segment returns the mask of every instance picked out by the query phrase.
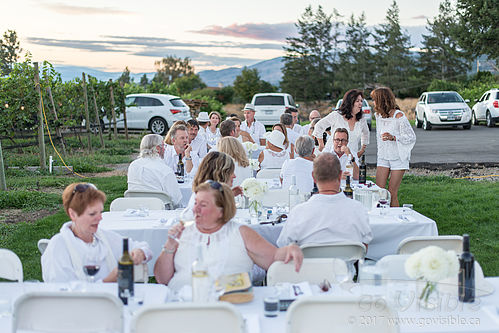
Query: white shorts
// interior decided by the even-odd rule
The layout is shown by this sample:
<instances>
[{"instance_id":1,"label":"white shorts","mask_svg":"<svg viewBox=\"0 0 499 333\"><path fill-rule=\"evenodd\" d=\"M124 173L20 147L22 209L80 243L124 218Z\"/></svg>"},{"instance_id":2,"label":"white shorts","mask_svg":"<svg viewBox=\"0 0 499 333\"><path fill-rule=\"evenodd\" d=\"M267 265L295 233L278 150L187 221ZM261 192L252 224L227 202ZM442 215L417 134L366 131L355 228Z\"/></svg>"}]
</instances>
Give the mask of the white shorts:
<instances>
[{"instance_id":1,"label":"white shorts","mask_svg":"<svg viewBox=\"0 0 499 333\"><path fill-rule=\"evenodd\" d=\"M402 161L401 159L393 160L386 160L378 157L377 162L377 166L380 167L385 167L390 169L391 170L409 170L409 162L408 160Z\"/></svg>"}]
</instances>

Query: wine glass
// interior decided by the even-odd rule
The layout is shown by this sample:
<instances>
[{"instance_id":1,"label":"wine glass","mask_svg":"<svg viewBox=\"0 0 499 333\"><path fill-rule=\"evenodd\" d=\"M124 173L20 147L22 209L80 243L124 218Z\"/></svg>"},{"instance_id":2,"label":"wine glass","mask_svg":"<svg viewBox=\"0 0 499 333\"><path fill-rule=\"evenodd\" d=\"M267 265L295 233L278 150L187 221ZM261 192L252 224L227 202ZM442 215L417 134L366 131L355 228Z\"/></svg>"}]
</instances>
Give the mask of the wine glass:
<instances>
[{"instance_id":1,"label":"wine glass","mask_svg":"<svg viewBox=\"0 0 499 333\"><path fill-rule=\"evenodd\" d=\"M389 207L390 204L388 200L389 198L389 192L385 190L381 190L380 192L379 190L379 198L378 203L381 210L380 211L380 215L386 215L388 212Z\"/></svg>"},{"instance_id":2,"label":"wine glass","mask_svg":"<svg viewBox=\"0 0 499 333\"><path fill-rule=\"evenodd\" d=\"M355 273L355 269L352 261L344 262L335 260L334 266L335 278L336 282L339 283L340 287L343 289L347 289L346 284L352 281Z\"/></svg>"},{"instance_id":3,"label":"wine glass","mask_svg":"<svg viewBox=\"0 0 499 333\"><path fill-rule=\"evenodd\" d=\"M192 208L188 207L181 212L180 217L180 223L185 227L187 227L193 224L195 221L194 213Z\"/></svg>"},{"instance_id":4,"label":"wine glass","mask_svg":"<svg viewBox=\"0 0 499 333\"><path fill-rule=\"evenodd\" d=\"M83 270L86 275L91 283L95 283L95 276L98 272L100 269L100 264L97 257L96 253L92 252L86 254L84 259L83 266Z\"/></svg>"}]
</instances>

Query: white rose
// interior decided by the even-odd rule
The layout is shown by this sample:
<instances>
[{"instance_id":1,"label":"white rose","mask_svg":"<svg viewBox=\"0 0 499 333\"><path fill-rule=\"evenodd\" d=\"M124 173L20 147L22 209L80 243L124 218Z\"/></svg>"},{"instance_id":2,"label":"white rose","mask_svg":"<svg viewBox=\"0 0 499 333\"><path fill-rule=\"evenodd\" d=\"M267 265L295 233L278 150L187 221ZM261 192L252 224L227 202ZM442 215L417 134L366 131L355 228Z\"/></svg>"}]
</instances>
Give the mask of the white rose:
<instances>
[{"instance_id":1,"label":"white rose","mask_svg":"<svg viewBox=\"0 0 499 333\"><path fill-rule=\"evenodd\" d=\"M406 260L405 265L405 271L408 276L414 279L419 279L422 275L420 267L421 267L421 257L419 252L417 252L413 254Z\"/></svg>"}]
</instances>

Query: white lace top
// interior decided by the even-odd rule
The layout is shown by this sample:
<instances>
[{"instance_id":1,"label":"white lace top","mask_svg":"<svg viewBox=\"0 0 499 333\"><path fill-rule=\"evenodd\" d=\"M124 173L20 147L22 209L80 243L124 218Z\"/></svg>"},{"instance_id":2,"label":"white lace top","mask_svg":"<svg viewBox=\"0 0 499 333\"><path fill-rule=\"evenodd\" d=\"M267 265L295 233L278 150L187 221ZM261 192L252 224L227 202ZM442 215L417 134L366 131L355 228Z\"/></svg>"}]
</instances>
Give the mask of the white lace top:
<instances>
[{"instance_id":1,"label":"white lace top","mask_svg":"<svg viewBox=\"0 0 499 333\"><path fill-rule=\"evenodd\" d=\"M263 150L264 158L260 164L261 169L270 168L281 168L285 160L286 161L290 156L288 150L284 149L282 151L278 152L273 151L266 148L266 149Z\"/></svg>"},{"instance_id":2,"label":"white lace top","mask_svg":"<svg viewBox=\"0 0 499 333\"><path fill-rule=\"evenodd\" d=\"M209 276L216 279L221 275L226 275L244 272L251 272L253 266L253 262L249 256L239 229L242 225L231 220L224 225L220 230L210 234L201 233L194 224L185 228L181 236L179 246L174 258L175 274L167 285L174 290L179 290L185 285L191 285L191 266L196 257L197 244L204 244L204 258L207 262L209 268L208 270Z\"/></svg>"},{"instance_id":3,"label":"white lace top","mask_svg":"<svg viewBox=\"0 0 499 333\"><path fill-rule=\"evenodd\" d=\"M366 120L363 118L355 122L354 128L352 131L347 121L338 111L333 111L315 125L313 136L318 138L322 138L324 132L327 127L331 127L331 135L334 135L335 130L338 128L344 128L348 130L349 136L349 140L348 147L355 156L362 146L363 145L369 145L369 129ZM333 149L333 140L329 139L326 144L325 151L331 152Z\"/></svg>"},{"instance_id":4,"label":"white lace top","mask_svg":"<svg viewBox=\"0 0 499 333\"><path fill-rule=\"evenodd\" d=\"M376 119L377 156L380 158L387 160L395 160L399 159L403 161L408 161L410 158L411 151L415 144L416 140L416 136L413 129L405 115L399 118L394 117L399 113L404 113L397 109L392 117L388 118L384 118L377 114L375 115ZM385 131L396 137L396 141L382 141L381 136Z\"/></svg>"},{"instance_id":5,"label":"white lace top","mask_svg":"<svg viewBox=\"0 0 499 333\"><path fill-rule=\"evenodd\" d=\"M214 134L211 130L209 126L208 126L205 131L205 133L208 145L211 147L215 147L218 139L221 137L220 131L218 127L217 126L216 131Z\"/></svg>"}]
</instances>

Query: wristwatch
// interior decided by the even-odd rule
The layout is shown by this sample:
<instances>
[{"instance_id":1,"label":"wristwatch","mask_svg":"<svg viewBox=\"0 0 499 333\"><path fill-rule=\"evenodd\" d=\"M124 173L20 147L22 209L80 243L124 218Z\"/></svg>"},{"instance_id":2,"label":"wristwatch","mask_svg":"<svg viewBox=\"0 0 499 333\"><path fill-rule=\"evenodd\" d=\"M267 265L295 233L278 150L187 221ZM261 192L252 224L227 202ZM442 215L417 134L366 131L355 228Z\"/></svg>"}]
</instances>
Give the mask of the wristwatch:
<instances>
[{"instance_id":1,"label":"wristwatch","mask_svg":"<svg viewBox=\"0 0 499 333\"><path fill-rule=\"evenodd\" d=\"M192 157L189 156L188 158L186 155L185 160L192 160Z\"/></svg>"}]
</instances>

